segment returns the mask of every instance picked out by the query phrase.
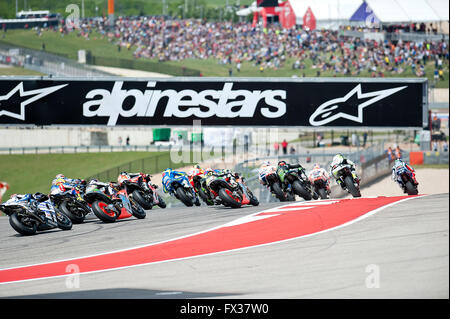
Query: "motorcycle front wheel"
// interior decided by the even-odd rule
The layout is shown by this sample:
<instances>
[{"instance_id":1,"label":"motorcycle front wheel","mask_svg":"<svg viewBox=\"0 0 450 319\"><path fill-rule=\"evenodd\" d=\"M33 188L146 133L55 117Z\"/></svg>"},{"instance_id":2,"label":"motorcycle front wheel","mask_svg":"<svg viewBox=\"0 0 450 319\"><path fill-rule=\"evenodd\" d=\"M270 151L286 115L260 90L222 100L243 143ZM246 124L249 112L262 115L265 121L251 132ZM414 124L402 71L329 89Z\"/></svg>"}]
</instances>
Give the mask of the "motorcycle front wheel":
<instances>
[{"instance_id":1,"label":"motorcycle front wheel","mask_svg":"<svg viewBox=\"0 0 450 319\"><path fill-rule=\"evenodd\" d=\"M298 180L295 180L292 185L294 192L301 197L306 200L310 200L312 199L312 195L302 186Z\"/></svg>"},{"instance_id":2,"label":"motorcycle front wheel","mask_svg":"<svg viewBox=\"0 0 450 319\"><path fill-rule=\"evenodd\" d=\"M71 230L73 224L70 218L64 214L58 211L56 211L56 216L58 227L59 228L63 230Z\"/></svg>"},{"instance_id":3,"label":"motorcycle front wheel","mask_svg":"<svg viewBox=\"0 0 450 319\"><path fill-rule=\"evenodd\" d=\"M219 196L224 204L233 208L240 208L241 206L241 199L235 196L232 191L226 188L221 188L219 191Z\"/></svg>"},{"instance_id":4,"label":"motorcycle front wheel","mask_svg":"<svg viewBox=\"0 0 450 319\"><path fill-rule=\"evenodd\" d=\"M70 219L73 223L78 224L83 223L85 217L89 212L81 203L74 201L75 202L70 202L67 200L63 200L60 205L59 208L63 214L70 218Z\"/></svg>"},{"instance_id":5,"label":"motorcycle front wheel","mask_svg":"<svg viewBox=\"0 0 450 319\"><path fill-rule=\"evenodd\" d=\"M14 230L18 232L20 234L26 236L34 235L37 231L37 227L36 223L28 223L22 222L22 218L17 212L10 215L9 220L10 224Z\"/></svg>"},{"instance_id":6,"label":"motorcycle front wheel","mask_svg":"<svg viewBox=\"0 0 450 319\"><path fill-rule=\"evenodd\" d=\"M100 201L95 201L92 205L92 209L95 215L102 221L106 223L111 223L115 222L119 214L115 209L112 209L108 208L108 204L106 202Z\"/></svg>"}]
</instances>

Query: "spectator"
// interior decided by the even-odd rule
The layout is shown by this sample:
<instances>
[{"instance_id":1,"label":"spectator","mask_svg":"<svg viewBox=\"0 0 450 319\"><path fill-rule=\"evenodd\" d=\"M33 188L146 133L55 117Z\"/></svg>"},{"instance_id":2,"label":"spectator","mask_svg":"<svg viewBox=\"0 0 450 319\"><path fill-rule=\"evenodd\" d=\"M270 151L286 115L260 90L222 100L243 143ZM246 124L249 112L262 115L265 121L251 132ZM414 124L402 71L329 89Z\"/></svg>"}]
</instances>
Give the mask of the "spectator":
<instances>
[{"instance_id":1,"label":"spectator","mask_svg":"<svg viewBox=\"0 0 450 319\"><path fill-rule=\"evenodd\" d=\"M402 157L402 153L400 148L398 147L400 146L396 146L395 151L395 158L397 159L401 159Z\"/></svg>"},{"instance_id":2,"label":"spectator","mask_svg":"<svg viewBox=\"0 0 450 319\"><path fill-rule=\"evenodd\" d=\"M297 152L296 151L294 147L292 145L290 148L290 154L293 155Z\"/></svg>"},{"instance_id":3,"label":"spectator","mask_svg":"<svg viewBox=\"0 0 450 319\"><path fill-rule=\"evenodd\" d=\"M386 151L389 162L390 161L394 160L394 154L392 148L393 147L388 147L387 151Z\"/></svg>"},{"instance_id":4,"label":"spectator","mask_svg":"<svg viewBox=\"0 0 450 319\"><path fill-rule=\"evenodd\" d=\"M126 145L129 146L130 144L130 138L131 137L127 136L126 141Z\"/></svg>"},{"instance_id":5,"label":"spectator","mask_svg":"<svg viewBox=\"0 0 450 319\"><path fill-rule=\"evenodd\" d=\"M406 41L389 41L381 42L371 39L361 39L342 35L342 30L320 30L308 31L299 27L284 29L278 24L271 24L264 28L245 22L234 23L230 21L214 22L197 19L175 19L159 16L140 16L136 17L118 17L110 30L107 16L100 20L85 19L80 22L80 29L68 28L64 26L60 28L61 36L69 32L79 32L85 39L89 39L89 33L96 32L117 46L126 48L131 51L136 58L156 59L160 61L182 61L186 59L205 59L215 58L221 64L231 64L232 61L247 62L262 72L266 69L278 69L287 61L301 61L293 63L293 69L303 69L310 64L319 77L323 71L339 75L359 74L364 71L371 73L375 76L386 76L400 73L410 67L413 73L419 76L425 76L425 63L437 61L440 76L444 76L444 64L448 64L448 45L445 40L420 42ZM410 26L397 26L391 30L409 30ZM444 58L444 62L438 61ZM311 63L305 63L308 59Z\"/></svg>"},{"instance_id":6,"label":"spectator","mask_svg":"<svg viewBox=\"0 0 450 319\"><path fill-rule=\"evenodd\" d=\"M278 155L279 149L279 145L277 141L276 143L275 141L274 146L275 155Z\"/></svg>"},{"instance_id":7,"label":"spectator","mask_svg":"<svg viewBox=\"0 0 450 319\"><path fill-rule=\"evenodd\" d=\"M287 150L288 142L284 139L281 145L282 145L283 153L285 155L287 154Z\"/></svg>"}]
</instances>

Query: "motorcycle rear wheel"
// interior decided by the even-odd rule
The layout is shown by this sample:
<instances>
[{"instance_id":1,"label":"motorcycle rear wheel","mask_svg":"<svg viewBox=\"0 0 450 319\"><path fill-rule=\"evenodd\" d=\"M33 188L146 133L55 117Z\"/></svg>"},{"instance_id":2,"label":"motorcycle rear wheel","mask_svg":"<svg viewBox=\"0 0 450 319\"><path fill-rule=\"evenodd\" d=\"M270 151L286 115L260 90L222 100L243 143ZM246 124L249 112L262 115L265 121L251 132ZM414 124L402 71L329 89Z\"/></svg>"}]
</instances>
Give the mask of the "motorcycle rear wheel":
<instances>
[{"instance_id":1,"label":"motorcycle rear wheel","mask_svg":"<svg viewBox=\"0 0 450 319\"><path fill-rule=\"evenodd\" d=\"M417 195L418 193L418 191L416 187L414 187L414 185L409 181L408 180L405 184L405 187L408 195Z\"/></svg>"},{"instance_id":2,"label":"motorcycle rear wheel","mask_svg":"<svg viewBox=\"0 0 450 319\"><path fill-rule=\"evenodd\" d=\"M293 188L295 193L301 197L306 200L310 200L312 199L312 195L302 186L298 180L295 180L292 185Z\"/></svg>"},{"instance_id":3,"label":"motorcycle rear wheel","mask_svg":"<svg viewBox=\"0 0 450 319\"><path fill-rule=\"evenodd\" d=\"M353 197L361 197L361 194L359 189L354 185L353 178L350 176L346 176L344 180L346 186L348 191L350 192Z\"/></svg>"},{"instance_id":4,"label":"motorcycle rear wheel","mask_svg":"<svg viewBox=\"0 0 450 319\"><path fill-rule=\"evenodd\" d=\"M150 203L146 198L146 196L142 194L142 191L136 190L135 189L132 193L133 197L136 201L143 209L147 210L152 209L152 200Z\"/></svg>"}]
</instances>

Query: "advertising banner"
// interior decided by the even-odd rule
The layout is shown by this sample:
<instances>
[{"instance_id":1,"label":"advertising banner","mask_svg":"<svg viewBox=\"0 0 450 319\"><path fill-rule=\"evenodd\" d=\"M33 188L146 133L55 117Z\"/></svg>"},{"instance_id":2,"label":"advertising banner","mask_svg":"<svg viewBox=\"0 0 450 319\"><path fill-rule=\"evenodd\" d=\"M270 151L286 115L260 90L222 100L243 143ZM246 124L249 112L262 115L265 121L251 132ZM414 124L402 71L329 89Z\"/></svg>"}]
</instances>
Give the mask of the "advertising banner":
<instances>
[{"instance_id":1,"label":"advertising banner","mask_svg":"<svg viewBox=\"0 0 450 319\"><path fill-rule=\"evenodd\" d=\"M53 79L31 80L0 80L0 124L69 125L105 125L109 126L130 125L192 125L194 120L201 120L202 125L219 126L287 126L310 127L415 127L419 128L423 127L426 102L426 81L403 81L396 79L385 81L339 81L335 80L309 81L283 79L277 80L192 80L188 78L184 80L126 80L122 78L105 80L75 80Z\"/></svg>"}]
</instances>

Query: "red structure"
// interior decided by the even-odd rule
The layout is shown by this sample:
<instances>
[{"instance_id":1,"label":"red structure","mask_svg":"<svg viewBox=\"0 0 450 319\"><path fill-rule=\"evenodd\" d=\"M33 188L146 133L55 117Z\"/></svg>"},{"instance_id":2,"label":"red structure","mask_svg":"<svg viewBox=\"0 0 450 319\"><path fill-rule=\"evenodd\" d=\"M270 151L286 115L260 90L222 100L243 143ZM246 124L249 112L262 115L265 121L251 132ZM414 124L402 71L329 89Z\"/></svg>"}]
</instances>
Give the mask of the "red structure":
<instances>
[{"instance_id":1,"label":"red structure","mask_svg":"<svg viewBox=\"0 0 450 319\"><path fill-rule=\"evenodd\" d=\"M290 28L296 25L296 17L294 11L288 1L280 3L278 6L266 7L260 7L258 11L254 12L253 21L253 26L255 26L259 20L259 16L261 16L263 21L263 26L266 27L267 25L267 16L278 16L280 24L285 28Z\"/></svg>"}]
</instances>

